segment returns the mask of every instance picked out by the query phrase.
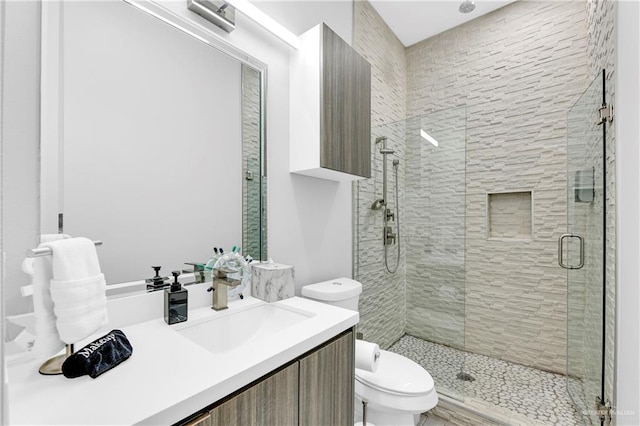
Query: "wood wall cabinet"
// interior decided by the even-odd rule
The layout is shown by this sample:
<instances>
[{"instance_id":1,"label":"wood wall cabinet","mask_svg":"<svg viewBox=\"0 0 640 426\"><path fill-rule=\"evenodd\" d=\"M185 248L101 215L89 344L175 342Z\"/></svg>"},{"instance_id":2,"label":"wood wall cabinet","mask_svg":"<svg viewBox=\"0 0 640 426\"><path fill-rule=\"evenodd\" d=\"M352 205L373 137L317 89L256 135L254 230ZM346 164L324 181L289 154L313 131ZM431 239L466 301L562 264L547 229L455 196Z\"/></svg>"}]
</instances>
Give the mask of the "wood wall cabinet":
<instances>
[{"instance_id":1,"label":"wood wall cabinet","mask_svg":"<svg viewBox=\"0 0 640 426\"><path fill-rule=\"evenodd\" d=\"M271 373L248 386L192 416L179 424L185 426L292 426L296 425L313 426L351 426L354 422L354 332L350 329L276 371Z\"/></svg>"},{"instance_id":2,"label":"wood wall cabinet","mask_svg":"<svg viewBox=\"0 0 640 426\"><path fill-rule=\"evenodd\" d=\"M290 172L339 181L371 178L371 65L324 23L301 35L301 48L291 54L290 61Z\"/></svg>"}]
</instances>

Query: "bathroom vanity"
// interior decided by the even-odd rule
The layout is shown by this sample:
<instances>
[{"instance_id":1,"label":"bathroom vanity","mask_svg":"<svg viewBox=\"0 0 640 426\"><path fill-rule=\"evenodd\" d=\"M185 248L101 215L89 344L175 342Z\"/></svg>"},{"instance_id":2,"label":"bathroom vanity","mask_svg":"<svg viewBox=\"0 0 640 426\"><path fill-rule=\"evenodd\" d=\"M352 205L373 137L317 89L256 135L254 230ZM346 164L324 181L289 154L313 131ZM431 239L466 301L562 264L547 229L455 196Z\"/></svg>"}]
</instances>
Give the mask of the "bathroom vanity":
<instances>
[{"instance_id":1,"label":"bathroom vanity","mask_svg":"<svg viewBox=\"0 0 640 426\"><path fill-rule=\"evenodd\" d=\"M26 356L9 361L10 424L95 424L128 425L132 424L231 425L353 424L354 348L353 326L358 322L359 313L296 297L273 303L267 303L249 296L229 303L229 309L218 312L211 310L204 284L189 286L189 321L169 326L161 317L162 295L152 293L109 302L110 323L108 328L78 344L78 348L114 328L122 329L133 346L133 356L119 366L95 379L86 376L69 380L61 376L43 376L38 373L39 362ZM153 319L127 325L129 311L146 311L138 305L143 299L154 308L148 311Z\"/></svg>"},{"instance_id":2,"label":"bathroom vanity","mask_svg":"<svg viewBox=\"0 0 640 426\"><path fill-rule=\"evenodd\" d=\"M277 425L281 426L300 425L353 425L354 345L354 331L349 329L338 336L229 396L185 420L178 424L187 426L242 425Z\"/></svg>"}]
</instances>

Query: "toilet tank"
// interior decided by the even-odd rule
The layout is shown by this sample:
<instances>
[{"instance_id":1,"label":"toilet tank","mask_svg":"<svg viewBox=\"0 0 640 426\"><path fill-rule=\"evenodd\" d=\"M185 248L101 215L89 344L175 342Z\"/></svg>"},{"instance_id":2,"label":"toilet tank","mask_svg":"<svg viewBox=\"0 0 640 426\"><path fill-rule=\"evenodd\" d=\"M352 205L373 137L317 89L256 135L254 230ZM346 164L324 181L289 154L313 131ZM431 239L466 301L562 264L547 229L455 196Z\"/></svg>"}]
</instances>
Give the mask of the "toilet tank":
<instances>
[{"instance_id":1,"label":"toilet tank","mask_svg":"<svg viewBox=\"0 0 640 426\"><path fill-rule=\"evenodd\" d=\"M303 287L301 292L303 297L355 311L358 311L358 304L359 296L362 291L362 283L348 278L338 278L322 282L308 285Z\"/></svg>"}]
</instances>

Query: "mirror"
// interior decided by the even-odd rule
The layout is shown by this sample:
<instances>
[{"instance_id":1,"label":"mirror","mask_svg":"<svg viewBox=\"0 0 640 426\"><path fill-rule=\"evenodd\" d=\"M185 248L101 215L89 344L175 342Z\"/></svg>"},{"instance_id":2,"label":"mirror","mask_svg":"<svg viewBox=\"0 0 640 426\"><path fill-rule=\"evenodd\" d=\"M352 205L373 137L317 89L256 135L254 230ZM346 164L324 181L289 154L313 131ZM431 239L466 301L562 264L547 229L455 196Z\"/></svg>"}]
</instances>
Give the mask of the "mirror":
<instances>
[{"instance_id":1,"label":"mirror","mask_svg":"<svg viewBox=\"0 0 640 426\"><path fill-rule=\"evenodd\" d=\"M242 61L217 48L215 37L181 17L146 13L125 2L93 2L67 2L48 6L44 31L53 36L43 49L43 138L41 150L41 233L57 233L61 212L64 234L104 241L98 252L102 269L109 284L137 281L153 276L152 266L162 266L161 275L166 276L173 270L189 270L188 262L206 263L216 246L230 252L234 245L255 259L266 259L266 190L263 116L264 68Z\"/></svg>"}]
</instances>

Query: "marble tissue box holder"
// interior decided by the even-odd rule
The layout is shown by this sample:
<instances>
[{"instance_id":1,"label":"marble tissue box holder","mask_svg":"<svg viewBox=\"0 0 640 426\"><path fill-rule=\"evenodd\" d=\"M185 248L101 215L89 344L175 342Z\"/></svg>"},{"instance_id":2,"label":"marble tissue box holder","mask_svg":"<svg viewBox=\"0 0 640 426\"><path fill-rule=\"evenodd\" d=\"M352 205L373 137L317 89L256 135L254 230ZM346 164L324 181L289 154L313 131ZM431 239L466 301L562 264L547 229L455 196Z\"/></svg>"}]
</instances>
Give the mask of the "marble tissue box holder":
<instances>
[{"instance_id":1,"label":"marble tissue box holder","mask_svg":"<svg viewBox=\"0 0 640 426\"><path fill-rule=\"evenodd\" d=\"M294 268L291 266L274 263L251 264L251 292L252 296L268 302L274 302L292 297L294 296L295 287L294 280Z\"/></svg>"}]
</instances>

